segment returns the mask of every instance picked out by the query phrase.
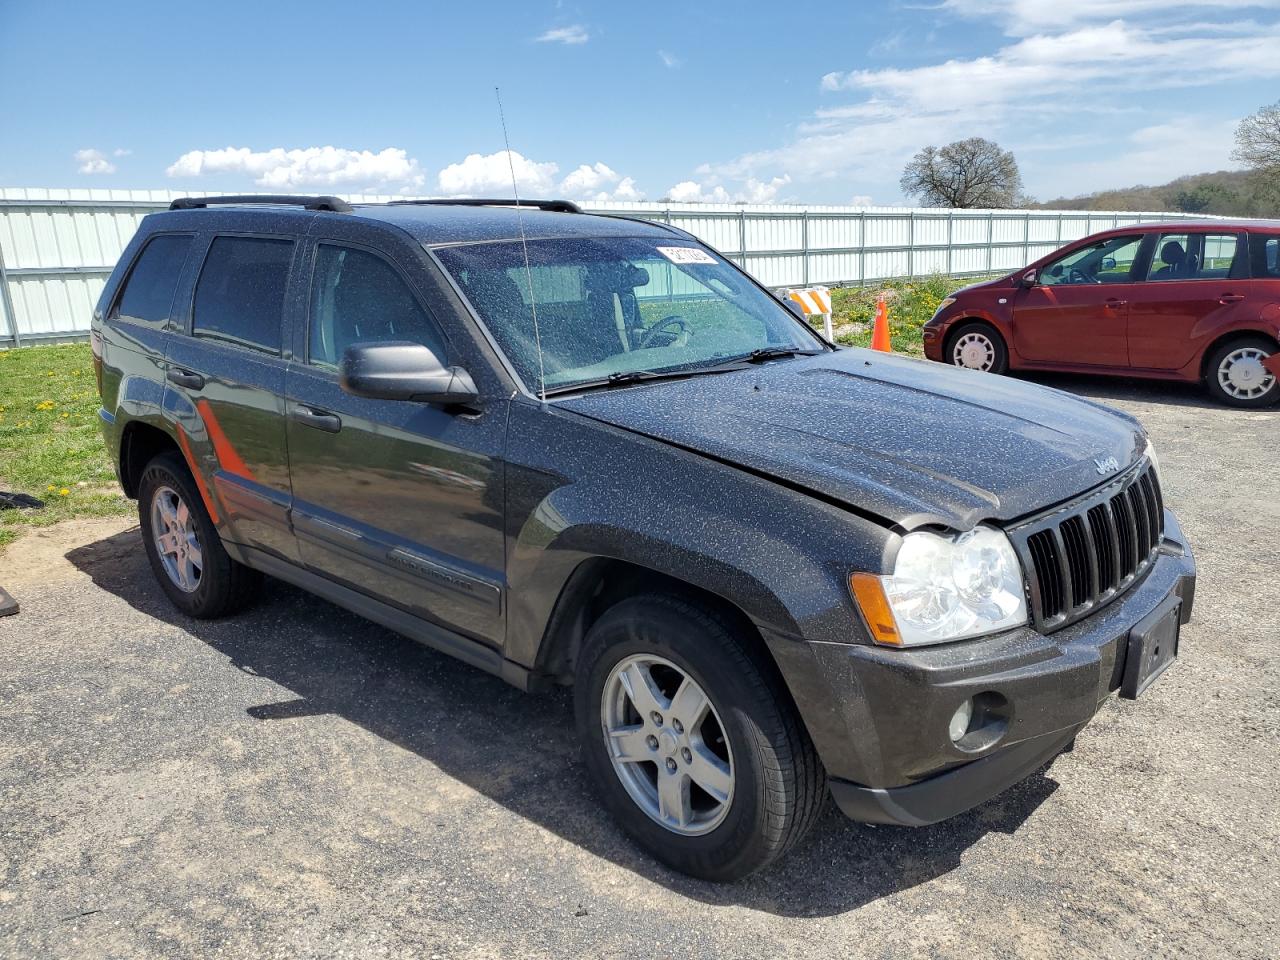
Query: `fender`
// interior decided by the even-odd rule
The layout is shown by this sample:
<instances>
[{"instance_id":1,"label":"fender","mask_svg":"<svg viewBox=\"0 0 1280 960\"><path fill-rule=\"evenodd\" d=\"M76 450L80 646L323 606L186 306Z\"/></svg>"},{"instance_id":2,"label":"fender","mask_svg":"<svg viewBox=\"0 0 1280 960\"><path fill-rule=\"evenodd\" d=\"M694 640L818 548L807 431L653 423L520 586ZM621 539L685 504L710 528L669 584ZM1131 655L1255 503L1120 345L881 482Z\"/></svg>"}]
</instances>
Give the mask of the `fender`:
<instances>
[{"instance_id":1,"label":"fender","mask_svg":"<svg viewBox=\"0 0 1280 960\"><path fill-rule=\"evenodd\" d=\"M507 581L509 598L506 657L529 668L535 664L557 601L570 577L585 562L598 558L620 560L677 578L731 602L770 634L846 643L869 642L848 590L847 577L855 570L879 569L898 538L886 528L835 506L693 453L565 411L514 402L509 436ZM583 430L591 431L591 442L583 442Z\"/></svg>"}]
</instances>

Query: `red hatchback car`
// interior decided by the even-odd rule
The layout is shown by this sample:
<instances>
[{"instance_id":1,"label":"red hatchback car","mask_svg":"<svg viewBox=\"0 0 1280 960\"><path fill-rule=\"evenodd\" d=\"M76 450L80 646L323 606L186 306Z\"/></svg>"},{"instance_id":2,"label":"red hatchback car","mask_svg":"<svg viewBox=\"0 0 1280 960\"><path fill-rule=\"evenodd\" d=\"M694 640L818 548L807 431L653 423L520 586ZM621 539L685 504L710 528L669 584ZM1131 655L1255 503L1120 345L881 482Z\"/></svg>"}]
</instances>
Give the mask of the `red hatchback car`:
<instances>
[{"instance_id":1,"label":"red hatchback car","mask_svg":"<svg viewBox=\"0 0 1280 960\"><path fill-rule=\"evenodd\" d=\"M1097 373L1206 383L1210 394L1229 404L1258 408L1280 400L1280 221L1201 221L1131 226L1098 233L1074 243L1009 276L964 288L945 299L923 332L925 354L931 360L998 373L1011 369Z\"/></svg>"}]
</instances>

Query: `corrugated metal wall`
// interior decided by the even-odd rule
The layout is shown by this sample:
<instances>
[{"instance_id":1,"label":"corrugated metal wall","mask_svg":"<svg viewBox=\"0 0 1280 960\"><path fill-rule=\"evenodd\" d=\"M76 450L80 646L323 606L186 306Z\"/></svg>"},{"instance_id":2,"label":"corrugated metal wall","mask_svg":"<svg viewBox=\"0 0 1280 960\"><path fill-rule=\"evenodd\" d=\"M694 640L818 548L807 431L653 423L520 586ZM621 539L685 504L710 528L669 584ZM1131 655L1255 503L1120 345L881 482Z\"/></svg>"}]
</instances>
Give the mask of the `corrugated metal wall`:
<instances>
[{"instance_id":1,"label":"corrugated metal wall","mask_svg":"<svg viewBox=\"0 0 1280 960\"><path fill-rule=\"evenodd\" d=\"M1016 269L1066 242L1111 227L1168 218L1168 214L910 208L701 204L692 205L637 202L587 207L593 212L615 213L667 222L691 232L746 268L764 284L776 287L809 284L863 284L896 277L940 273L961 276ZM189 193L157 190L0 189L0 347L17 342L38 342L83 336L105 280L143 217ZM383 202L394 196L347 196L353 202Z\"/></svg>"}]
</instances>

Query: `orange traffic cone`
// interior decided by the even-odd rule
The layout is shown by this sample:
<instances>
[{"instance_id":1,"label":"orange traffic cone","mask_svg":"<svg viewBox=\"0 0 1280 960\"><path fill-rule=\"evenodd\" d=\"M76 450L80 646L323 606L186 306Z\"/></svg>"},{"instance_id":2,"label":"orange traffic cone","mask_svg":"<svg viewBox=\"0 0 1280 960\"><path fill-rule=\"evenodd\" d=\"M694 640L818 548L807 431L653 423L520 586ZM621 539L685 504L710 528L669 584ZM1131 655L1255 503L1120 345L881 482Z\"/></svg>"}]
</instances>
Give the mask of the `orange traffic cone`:
<instances>
[{"instance_id":1,"label":"orange traffic cone","mask_svg":"<svg viewBox=\"0 0 1280 960\"><path fill-rule=\"evenodd\" d=\"M888 308L884 298L880 297L877 303L871 345L871 349L886 352L891 352L891 347L888 320Z\"/></svg>"}]
</instances>

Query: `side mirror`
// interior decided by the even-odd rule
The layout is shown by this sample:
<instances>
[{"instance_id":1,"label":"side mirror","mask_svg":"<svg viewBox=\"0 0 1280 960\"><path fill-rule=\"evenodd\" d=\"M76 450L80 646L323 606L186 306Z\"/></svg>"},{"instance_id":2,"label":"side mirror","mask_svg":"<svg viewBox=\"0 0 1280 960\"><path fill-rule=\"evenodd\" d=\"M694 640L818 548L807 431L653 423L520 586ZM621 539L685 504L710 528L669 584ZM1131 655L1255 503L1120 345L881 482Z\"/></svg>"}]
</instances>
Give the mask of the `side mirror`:
<instances>
[{"instance_id":1,"label":"side mirror","mask_svg":"<svg viewBox=\"0 0 1280 960\"><path fill-rule=\"evenodd\" d=\"M1113 257L1107 256L1102 259L1101 264L1101 268L1104 270L1115 270L1117 267L1117 260Z\"/></svg>"},{"instance_id":2,"label":"side mirror","mask_svg":"<svg viewBox=\"0 0 1280 960\"><path fill-rule=\"evenodd\" d=\"M808 322L808 318L805 314L803 309L796 301L785 297L784 302L787 308L799 319L803 322Z\"/></svg>"},{"instance_id":3,"label":"side mirror","mask_svg":"<svg viewBox=\"0 0 1280 960\"><path fill-rule=\"evenodd\" d=\"M1038 273L1036 269L1030 269L1023 274L1019 282L1021 287L1026 288L1032 288L1038 285Z\"/></svg>"},{"instance_id":4,"label":"side mirror","mask_svg":"<svg viewBox=\"0 0 1280 960\"><path fill-rule=\"evenodd\" d=\"M417 401L445 405L465 404L475 400L478 392L469 374L460 367L444 367L434 353L426 346L411 342L383 342L366 344L354 344L346 349L340 365L340 384L343 390L356 396L377 399Z\"/></svg>"}]
</instances>

